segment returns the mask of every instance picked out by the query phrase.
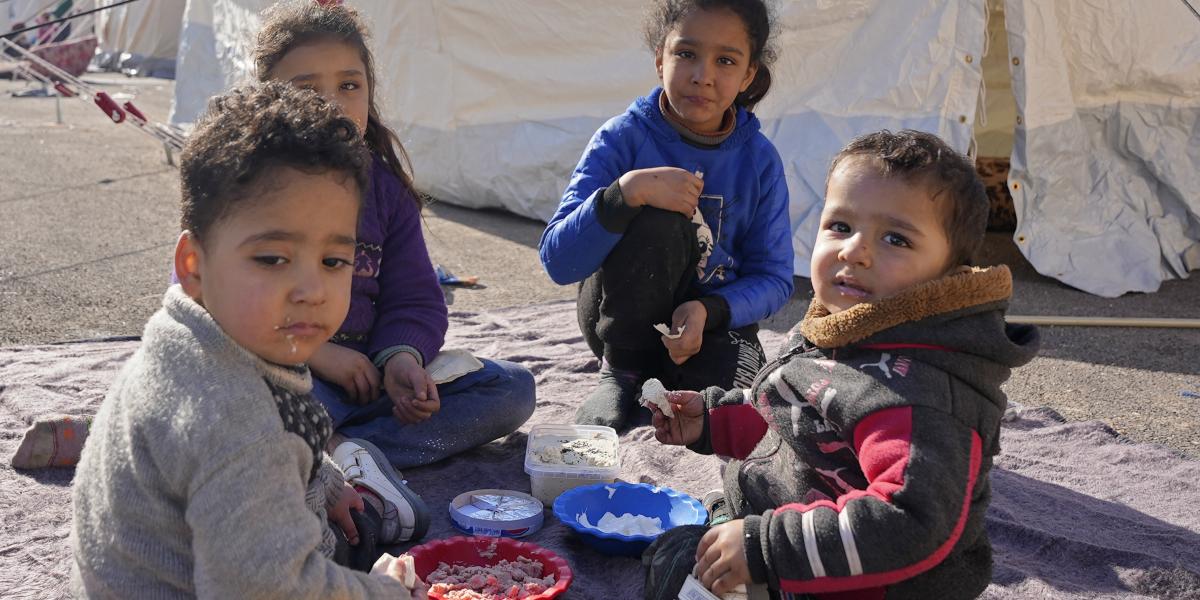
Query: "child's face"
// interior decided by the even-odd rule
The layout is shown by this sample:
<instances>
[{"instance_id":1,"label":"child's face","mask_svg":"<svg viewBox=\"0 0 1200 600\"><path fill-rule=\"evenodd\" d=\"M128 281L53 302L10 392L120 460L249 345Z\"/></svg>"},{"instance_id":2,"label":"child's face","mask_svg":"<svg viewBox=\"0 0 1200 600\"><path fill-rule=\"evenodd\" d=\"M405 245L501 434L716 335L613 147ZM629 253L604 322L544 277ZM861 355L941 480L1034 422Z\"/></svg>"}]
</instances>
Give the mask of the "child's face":
<instances>
[{"instance_id":1,"label":"child's face","mask_svg":"<svg viewBox=\"0 0 1200 600\"><path fill-rule=\"evenodd\" d=\"M278 167L260 177L258 197L212 224L203 245L185 231L176 249L176 270L186 293L203 305L227 334L244 347L264 359L281 364L299 364L307 361L314 351L338 330L349 308L359 196L352 178L343 182L328 173L309 174L287 167Z\"/></svg>"},{"instance_id":2,"label":"child's face","mask_svg":"<svg viewBox=\"0 0 1200 600\"><path fill-rule=\"evenodd\" d=\"M738 94L748 88L758 68L751 63L750 44L744 21L730 10L697 10L692 11L667 34L663 47L656 58L656 68L671 107L680 118L694 130L701 132L714 132L720 128L725 111L732 105Z\"/></svg>"},{"instance_id":3,"label":"child's face","mask_svg":"<svg viewBox=\"0 0 1200 600\"><path fill-rule=\"evenodd\" d=\"M358 51L352 46L342 42L329 40L300 45L287 52L272 69L269 75L271 79L287 82L304 89L311 89L328 101L337 103L345 114L355 122L361 133L365 133L369 111L369 84L365 66Z\"/></svg>"},{"instance_id":4,"label":"child's face","mask_svg":"<svg viewBox=\"0 0 1200 600\"><path fill-rule=\"evenodd\" d=\"M910 184L899 179L881 176L868 157L849 157L841 162L830 177L818 235L811 260L811 272L815 298L833 314L859 303L878 301L915 285L941 277L949 270L951 247L943 225L944 200L935 200L925 186Z\"/></svg>"}]
</instances>

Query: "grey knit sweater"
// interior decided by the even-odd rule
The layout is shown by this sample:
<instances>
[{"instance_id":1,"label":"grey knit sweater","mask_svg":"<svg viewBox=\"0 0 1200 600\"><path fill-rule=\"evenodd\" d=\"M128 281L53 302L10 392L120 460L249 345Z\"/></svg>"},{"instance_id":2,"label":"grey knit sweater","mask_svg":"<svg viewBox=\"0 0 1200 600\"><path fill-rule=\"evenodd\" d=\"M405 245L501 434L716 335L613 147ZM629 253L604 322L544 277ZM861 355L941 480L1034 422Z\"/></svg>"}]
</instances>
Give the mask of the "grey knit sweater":
<instances>
[{"instance_id":1,"label":"grey knit sweater","mask_svg":"<svg viewBox=\"0 0 1200 600\"><path fill-rule=\"evenodd\" d=\"M323 504L340 483L326 458L314 478L312 450L302 438L286 431L269 386L304 394L312 387L309 373L266 363L236 344L201 307L174 285L144 330L142 345L121 371L97 415L78 466L73 486L74 516L71 538L73 552L72 585L75 596L106 598L410 598L400 582L340 567L327 557L328 531Z\"/></svg>"}]
</instances>

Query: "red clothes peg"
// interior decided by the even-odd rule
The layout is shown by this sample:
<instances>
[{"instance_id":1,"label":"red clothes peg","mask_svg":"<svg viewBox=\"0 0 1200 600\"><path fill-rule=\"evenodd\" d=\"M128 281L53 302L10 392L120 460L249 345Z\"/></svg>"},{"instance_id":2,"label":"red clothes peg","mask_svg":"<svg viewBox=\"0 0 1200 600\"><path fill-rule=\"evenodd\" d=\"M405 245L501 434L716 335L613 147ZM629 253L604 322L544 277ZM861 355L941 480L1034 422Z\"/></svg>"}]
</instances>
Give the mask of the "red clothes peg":
<instances>
[{"instance_id":1,"label":"red clothes peg","mask_svg":"<svg viewBox=\"0 0 1200 600\"><path fill-rule=\"evenodd\" d=\"M144 122L150 122L141 111L130 101L126 101L123 105L125 111L130 114L133 115L139 119Z\"/></svg>"},{"instance_id":2,"label":"red clothes peg","mask_svg":"<svg viewBox=\"0 0 1200 600\"><path fill-rule=\"evenodd\" d=\"M125 111L105 92L97 92L94 97L94 101L99 108L109 116L114 123L120 123L124 121L126 117Z\"/></svg>"}]
</instances>

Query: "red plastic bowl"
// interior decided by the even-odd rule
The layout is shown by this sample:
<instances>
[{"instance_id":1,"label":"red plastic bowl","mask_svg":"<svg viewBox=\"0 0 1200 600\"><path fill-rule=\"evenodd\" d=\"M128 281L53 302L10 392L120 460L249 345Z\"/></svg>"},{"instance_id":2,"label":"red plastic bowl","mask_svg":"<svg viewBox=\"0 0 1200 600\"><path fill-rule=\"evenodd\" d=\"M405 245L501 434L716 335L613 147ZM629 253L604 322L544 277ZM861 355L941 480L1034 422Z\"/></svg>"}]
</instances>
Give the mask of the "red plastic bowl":
<instances>
[{"instance_id":1,"label":"red plastic bowl","mask_svg":"<svg viewBox=\"0 0 1200 600\"><path fill-rule=\"evenodd\" d=\"M408 553L413 557L416 574L424 581L436 568L440 562L473 566L492 566L503 560L515 561L520 555L543 563L541 577L555 574L555 584L540 594L529 596L527 600L546 600L557 596L567 590L573 578L572 572L566 561L553 552L534 544L513 539L482 536L458 536L445 539L432 541L410 549ZM488 553L494 543L494 556L486 557L480 553ZM441 599L441 595L432 593L429 597Z\"/></svg>"}]
</instances>

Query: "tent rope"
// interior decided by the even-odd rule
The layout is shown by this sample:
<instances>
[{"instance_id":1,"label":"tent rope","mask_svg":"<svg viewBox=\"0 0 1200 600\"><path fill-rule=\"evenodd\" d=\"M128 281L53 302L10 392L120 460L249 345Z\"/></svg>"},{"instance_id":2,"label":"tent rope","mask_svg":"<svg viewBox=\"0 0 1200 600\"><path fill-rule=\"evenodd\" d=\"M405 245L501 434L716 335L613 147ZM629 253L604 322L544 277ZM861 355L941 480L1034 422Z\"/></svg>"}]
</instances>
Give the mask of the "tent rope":
<instances>
[{"instance_id":1,"label":"tent rope","mask_svg":"<svg viewBox=\"0 0 1200 600\"><path fill-rule=\"evenodd\" d=\"M0 39L5 39L16 36L25 32L50 26L69 20L74 19L134 2L139 0L122 0L118 2L64 17L59 19L13 31L0 35Z\"/></svg>"},{"instance_id":2,"label":"tent rope","mask_svg":"<svg viewBox=\"0 0 1200 600\"><path fill-rule=\"evenodd\" d=\"M1196 17L1200 20L1200 14L1194 6L1187 0L1181 0Z\"/></svg>"}]
</instances>

